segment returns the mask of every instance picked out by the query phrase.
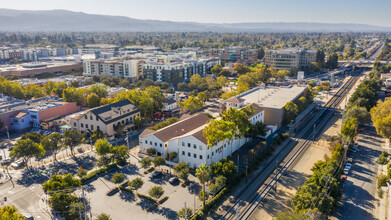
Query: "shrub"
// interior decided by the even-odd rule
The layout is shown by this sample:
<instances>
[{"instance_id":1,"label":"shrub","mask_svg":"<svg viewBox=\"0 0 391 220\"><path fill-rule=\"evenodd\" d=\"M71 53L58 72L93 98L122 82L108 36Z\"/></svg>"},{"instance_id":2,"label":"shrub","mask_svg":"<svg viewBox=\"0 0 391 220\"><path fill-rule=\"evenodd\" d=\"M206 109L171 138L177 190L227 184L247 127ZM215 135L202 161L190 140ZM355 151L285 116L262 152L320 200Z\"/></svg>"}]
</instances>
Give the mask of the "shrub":
<instances>
[{"instance_id":1,"label":"shrub","mask_svg":"<svg viewBox=\"0 0 391 220\"><path fill-rule=\"evenodd\" d=\"M77 176L81 177L80 178L86 175L87 174L87 170L83 169L79 169L77 173Z\"/></svg>"},{"instance_id":2,"label":"shrub","mask_svg":"<svg viewBox=\"0 0 391 220\"><path fill-rule=\"evenodd\" d=\"M178 157L176 156L178 156L176 152L170 152L169 155L169 160L173 160L174 159Z\"/></svg>"},{"instance_id":3,"label":"shrub","mask_svg":"<svg viewBox=\"0 0 391 220\"><path fill-rule=\"evenodd\" d=\"M124 174L120 173L117 173L113 174L113 175L111 179L112 182L117 184L122 182L123 181L125 177L124 178Z\"/></svg>"},{"instance_id":4,"label":"shrub","mask_svg":"<svg viewBox=\"0 0 391 220\"><path fill-rule=\"evenodd\" d=\"M111 196L118 192L119 192L119 188L117 187L110 189L106 194L107 196Z\"/></svg>"},{"instance_id":5,"label":"shrub","mask_svg":"<svg viewBox=\"0 0 391 220\"><path fill-rule=\"evenodd\" d=\"M377 184L378 188L381 188L383 186L387 186L387 183L389 179L388 178L386 175L381 174L378 178L378 182Z\"/></svg>"},{"instance_id":6,"label":"shrub","mask_svg":"<svg viewBox=\"0 0 391 220\"><path fill-rule=\"evenodd\" d=\"M148 148L146 151L149 156L153 156L156 155L156 150L152 148Z\"/></svg>"},{"instance_id":7,"label":"shrub","mask_svg":"<svg viewBox=\"0 0 391 220\"><path fill-rule=\"evenodd\" d=\"M157 201L153 198L143 194L137 193L137 194L140 198L147 199L148 200L156 203Z\"/></svg>"}]
</instances>

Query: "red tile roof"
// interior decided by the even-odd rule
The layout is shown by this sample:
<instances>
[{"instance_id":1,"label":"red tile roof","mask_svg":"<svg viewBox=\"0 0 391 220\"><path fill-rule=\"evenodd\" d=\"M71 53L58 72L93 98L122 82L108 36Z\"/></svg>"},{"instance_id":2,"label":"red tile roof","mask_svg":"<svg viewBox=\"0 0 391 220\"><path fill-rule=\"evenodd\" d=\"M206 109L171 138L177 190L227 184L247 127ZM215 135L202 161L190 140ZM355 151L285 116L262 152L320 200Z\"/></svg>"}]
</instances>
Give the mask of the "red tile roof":
<instances>
[{"instance_id":1,"label":"red tile roof","mask_svg":"<svg viewBox=\"0 0 391 220\"><path fill-rule=\"evenodd\" d=\"M233 97L231 98L226 100L227 102L236 103L241 103L245 101L245 99L237 98L238 97Z\"/></svg>"}]
</instances>

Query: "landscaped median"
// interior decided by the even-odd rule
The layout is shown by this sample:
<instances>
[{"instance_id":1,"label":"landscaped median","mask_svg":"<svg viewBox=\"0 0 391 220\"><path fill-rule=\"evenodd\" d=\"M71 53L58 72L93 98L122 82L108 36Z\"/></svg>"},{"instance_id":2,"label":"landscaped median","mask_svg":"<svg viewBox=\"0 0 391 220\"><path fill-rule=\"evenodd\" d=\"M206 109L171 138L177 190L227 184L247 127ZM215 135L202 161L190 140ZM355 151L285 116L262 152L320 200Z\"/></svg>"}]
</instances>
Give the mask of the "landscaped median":
<instances>
[{"instance_id":1,"label":"landscaped median","mask_svg":"<svg viewBox=\"0 0 391 220\"><path fill-rule=\"evenodd\" d=\"M103 173L107 173L115 169L118 169L118 165L114 163L109 165L108 165L99 169L92 171L81 178L80 179L83 185L86 184L93 179L97 177L101 174Z\"/></svg>"}]
</instances>

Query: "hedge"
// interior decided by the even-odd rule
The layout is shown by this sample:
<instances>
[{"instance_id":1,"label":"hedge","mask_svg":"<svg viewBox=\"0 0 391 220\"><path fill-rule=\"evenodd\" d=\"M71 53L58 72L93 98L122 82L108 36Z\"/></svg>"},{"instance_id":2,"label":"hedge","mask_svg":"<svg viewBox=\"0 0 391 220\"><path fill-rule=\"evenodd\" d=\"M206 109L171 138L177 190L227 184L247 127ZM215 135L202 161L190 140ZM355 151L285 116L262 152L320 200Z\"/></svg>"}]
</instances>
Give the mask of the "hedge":
<instances>
[{"instance_id":1,"label":"hedge","mask_svg":"<svg viewBox=\"0 0 391 220\"><path fill-rule=\"evenodd\" d=\"M168 198L168 196L165 196L165 197L159 200L158 203L161 204L165 202Z\"/></svg>"},{"instance_id":2,"label":"hedge","mask_svg":"<svg viewBox=\"0 0 391 220\"><path fill-rule=\"evenodd\" d=\"M111 196L118 192L119 192L119 188L117 187L110 189L106 194L107 196Z\"/></svg>"},{"instance_id":3,"label":"hedge","mask_svg":"<svg viewBox=\"0 0 391 220\"><path fill-rule=\"evenodd\" d=\"M105 172L107 172L115 168L118 168L117 164L111 164L109 165L101 168L97 170L92 171L86 175L84 177L80 178L80 180L82 184L86 184L89 181L96 177Z\"/></svg>"},{"instance_id":4,"label":"hedge","mask_svg":"<svg viewBox=\"0 0 391 220\"><path fill-rule=\"evenodd\" d=\"M157 201L153 198L143 194L139 193L136 194L141 198L143 198L151 201L157 203Z\"/></svg>"}]
</instances>

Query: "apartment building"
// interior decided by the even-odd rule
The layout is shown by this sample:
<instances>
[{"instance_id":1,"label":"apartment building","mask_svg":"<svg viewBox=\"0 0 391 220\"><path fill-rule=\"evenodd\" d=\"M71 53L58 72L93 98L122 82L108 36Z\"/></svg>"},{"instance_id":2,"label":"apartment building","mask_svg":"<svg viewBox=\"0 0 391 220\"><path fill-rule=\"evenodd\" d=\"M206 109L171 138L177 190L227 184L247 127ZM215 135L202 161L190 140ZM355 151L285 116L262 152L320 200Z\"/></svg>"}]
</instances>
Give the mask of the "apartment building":
<instances>
[{"instance_id":1,"label":"apartment building","mask_svg":"<svg viewBox=\"0 0 391 220\"><path fill-rule=\"evenodd\" d=\"M114 56L118 54L119 50L120 47L116 45L104 44L91 44L82 47L82 54L95 54L106 53L110 53L114 55Z\"/></svg>"},{"instance_id":2,"label":"apartment building","mask_svg":"<svg viewBox=\"0 0 391 220\"><path fill-rule=\"evenodd\" d=\"M111 77L115 76L120 77L129 78L133 80L138 80L142 76L144 71L143 64L146 62L142 60L128 59L118 59L104 60L106 59L90 60L88 59L83 61L83 74L87 76L97 75L100 76L107 76Z\"/></svg>"},{"instance_id":3,"label":"apartment building","mask_svg":"<svg viewBox=\"0 0 391 220\"><path fill-rule=\"evenodd\" d=\"M165 82L171 83L175 84L180 82L189 81L192 75L197 74L204 76L211 73L211 68L221 62L215 58L199 58L201 59L196 59L178 60L173 62L155 61L149 61L144 64L144 78L150 79L154 81Z\"/></svg>"},{"instance_id":4,"label":"apartment building","mask_svg":"<svg viewBox=\"0 0 391 220\"><path fill-rule=\"evenodd\" d=\"M140 116L140 110L127 99L110 104L94 108L78 113L74 114L70 116L66 119L72 128L77 130L83 133L91 133L95 130L101 130L109 140L113 140L115 136L118 126L123 125L123 131L127 132L133 129L134 125L133 123L136 116Z\"/></svg>"},{"instance_id":5,"label":"apartment building","mask_svg":"<svg viewBox=\"0 0 391 220\"><path fill-rule=\"evenodd\" d=\"M274 67L279 70L290 70L293 68L302 69L310 66L311 62L316 62L316 51L309 50L307 51L295 49L284 49L282 50L269 50L265 51L265 63L270 66Z\"/></svg>"},{"instance_id":6,"label":"apartment building","mask_svg":"<svg viewBox=\"0 0 391 220\"><path fill-rule=\"evenodd\" d=\"M227 47L229 48L219 49L211 49L208 56L219 57L222 61L236 63L234 62L243 63L249 65L255 63L257 60L257 50L255 49L248 49L245 47Z\"/></svg>"},{"instance_id":7,"label":"apartment building","mask_svg":"<svg viewBox=\"0 0 391 220\"><path fill-rule=\"evenodd\" d=\"M231 141L225 140L212 147L208 147L207 139L203 134L203 130L207 125L210 118L203 113L193 115L183 115L178 122L156 131L146 129L139 137L139 141L140 151L145 154L148 148L153 148L162 156L168 159L169 152L176 152L178 156L178 162L186 162L189 167L196 168L202 164L206 164L210 165L219 161L222 159L227 157L237 150L247 142L246 138L235 139ZM263 122L263 109L256 105L253 105L254 109L254 114L248 118L254 124L259 121Z\"/></svg>"}]
</instances>

